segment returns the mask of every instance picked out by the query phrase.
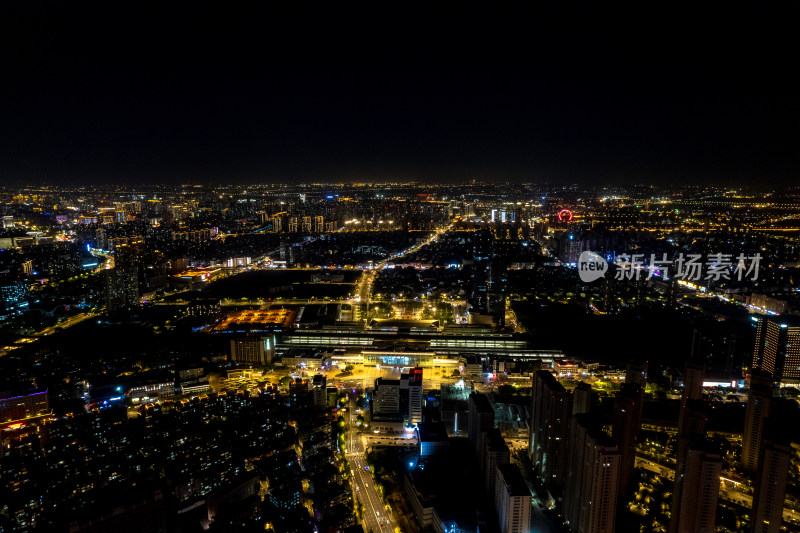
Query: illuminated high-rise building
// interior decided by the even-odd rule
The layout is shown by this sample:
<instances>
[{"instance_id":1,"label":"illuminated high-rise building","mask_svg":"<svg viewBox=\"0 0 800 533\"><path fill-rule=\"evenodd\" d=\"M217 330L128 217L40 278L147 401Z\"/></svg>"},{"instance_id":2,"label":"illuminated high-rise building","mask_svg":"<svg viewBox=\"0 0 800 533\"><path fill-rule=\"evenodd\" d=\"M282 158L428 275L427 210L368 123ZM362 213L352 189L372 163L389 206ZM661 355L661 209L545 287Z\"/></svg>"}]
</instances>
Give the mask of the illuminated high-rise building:
<instances>
[{"instance_id":1,"label":"illuminated high-rise building","mask_svg":"<svg viewBox=\"0 0 800 533\"><path fill-rule=\"evenodd\" d=\"M695 436L689 444L687 451L682 490L673 502L670 525L669 529L670 533L714 533L722 463L722 456L715 450L711 450L703 437Z\"/></svg>"},{"instance_id":2,"label":"illuminated high-rise building","mask_svg":"<svg viewBox=\"0 0 800 533\"><path fill-rule=\"evenodd\" d=\"M33 391L15 392L0 392L0 423L6 423L22 419L33 417L50 412L49 397L47 390L31 390Z\"/></svg>"},{"instance_id":3,"label":"illuminated high-rise building","mask_svg":"<svg viewBox=\"0 0 800 533\"><path fill-rule=\"evenodd\" d=\"M763 435L765 421L770 415L773 394L772 389L772 379L770 375L762 372L754 372L750 377L748 399L745 417L745 423L742 441L742 465L749 470L756 470L759 465L759 450Z\"/></svg>"},{"instance_id":4,"label":"illuminated high-rise building","mask_svg":"<svg viewBox=\"0 0 800 533\"><path fill-rule=\"evenodd\" d=\"M116 268L103 271L105 278L105 303L107 311L114 311L139 305L138 272L138 268L134 267L116 267Z\"/></svg>"},{"instance_id":5,"label":"illuminated high-rise building","mask_svg":"<svg viewBox=\"0 0 800 533\"><path fill-rule=\"evenodd\" d=\"M588 414L591 410L591 406L592 390L590 385L584 382L580 382L573 391L572 411L572 415L583 414Z\"/></svg>"},{"instance_id":6,"label":"illuminated high-rise building","mask_svg":"<svg viewBox=\"0 0 800 533\"><path fill-rule=\"evenodd\" d=\"M485 436L482 455L483 459L482 463L485 486L489 495L495 494L497 475L497 466L510 463L510 451L499 429L494 428L487 431Z\"/></svg>"},{"instance_id":7,"label":"illuminated high-rise building","mask_svg":"<svg viewBox=\"0 0 800 533\"><path fill-rule=\"evenodd\" d=\"M313 376L312 381L313 401L315 409L324 409L327 405L327 378L323 375L318 374Z\"/></svg>"},{"instance_id":8,"label":"illuminated high-rise building","mask_svg":"<svg viewBox=\"0 0 800 533\"><path fill-rule=\"evenodd\" d=\"M676 533L683 523L680 517L682 510L682 503L685 497L684 491L692 489L686 485L689 466L688 462L691 443L704 440L705 436L707 417L705 413L705 406L702 399L702 385L705 369L704 365L691 362L686 364L679 417L674 485L672 504L672 517L670 523L670 533Z\"/></svg>"},{"instance_id":9,"label":"illuminated high-rise building","mask_svg":"<svg viewBox=\"0 0 800 533\"><path fill-rule=\"evenodd\" d=\"M274 342L274 338L270 336L267 337L254 335L256 336L245 336L230 340L231 361L242 364L259 365L264 365L271 362L275 351Z\"/></svg>"},{"instance_id":10,"label":"illuminated high-rise building","mask_svg":"<svg viewBox=\"0 0 800 533\"><path fill-rule=\"evenodd\" d=\"M756 322L756 336L753 354L752 369L757 369L775 376L777 343L776 342L769 346L768 338L774 337L774 334L780 332L772 329L778 324L771 321L766 317L753 318ZM768 330L772 331L772 334L768 335Z\"/></svg>"},{"instance_id":11,"label":"illuminated high-rise building","mask_svg":"<svg viewBox=\"0 0 800 533\"><path fill-rule=\"evenodd\" d=\"M752 368L771 374L775 380L788 379L800 379L800 321L787 317L761 317L757 319L756 339L753 352Z\"/></svg>"},{"instance_id":12,"label":"illuminated high-rise building","mask_svg":"<svg viewBox=\"0 0 800 533\"><path fill-rule=\"evenodd\" d=\"M500 533L531 533L530 525L531 519L532 496L517 466L513 464L502 464L497 467L497 482L495 492L495 504L500 526Z\"/></svg>"},{"instance_id":13,"label":"illuminated high-rise building","mask_svg":"<svg viewBox=\"0 0 800 533\"><path fill-rule=\"evenodd\" d=\"M507 269L506 265L493 261L489 267L487 283L487 312L494 317L495 323L500 327L504 327L505 323L506 306L507 300L506 293L507 287Z\"/></svg>"},{"instance_id":14,"label":"illuminated high-rise building","mask_svg":"<svg viewBox=\"0 0 800 533\"><path fill-rule=\"evenodd\" d=\"M305 404L309 391L309 383L307 379L302 379L298 377L289 383L289 395L290 405L293 407L299 407Z\"/></svg>"},{"instance_id":15,"label":"illuminated high-rise building","mask_svg":"<svg viewBox=\"0 0 800 533\"><path fill-rule=\"evenodd\" d=\"M615 398L612 435L619 448L620 453L619 482L616 486L619 498L623 498L629 489L633 477L637 442L640 430L643 410L643 402L642 387L635 383L625 382Z\"/></svg>"},{"instance_id":16,"label":"illuminated high-rise building","mask_svg":"<svg viewBox=\"0 0 800 533\"><path fill-rule=\"evenodd\" d=\"M690 362L685 365L683 384L684 384L682 398L684 400L697 400L702 398L702 392L705 370L705 366L698 363Z\"/></svg>"},{"instance_id":17,"label":"illuminated high-rise building","mask_svg":"<svg viewBox=\"0 0 800 533\"><path fill-rule=\"evenodd\" d=\"M643 391L646 386L648 371L648 361L630 361L626 367L626 372L625 383L631 383L640 386Z\"/></svg>"},{"instance_id":18,"label":"illuminated high-rise building","mask_svg":"<svg viewBox=\"0 0 800 533\"><path fill-rule=\"evenodd\" d=\"M579 414L571 419L570 428L564 499L564 517L572 531L582 533L614 533L619 482L622 458L619 446L605 433L600 429L589 415Z\"/></svg>"},{"instance_id":19,"label":"illuminated high-rise building","mask_svg":"<svg viewBox=\"0 0 800 533\"><path fill-rule=\"evenodd\" d=\"M29 284L19 279L0 279L0 321L6 320L12 317L20 315L28 310L30 297L28 285Z\"/></svg>"},{"instance_id":20,"label":"illuminated high-rise building","mask_svg":"<svg viewBox=\"0 0 800 533\"><path fill-rule=\"evenodd\" d=\"M108 239L108 244L113 252L114 262L115 268L139 267L144 259L145 247L145 243L142 236L136 236L132 237L123 237Z\"/></svg>"},{"instance_id":21,"label":"illuminated high-rise building","mask_svg":"<svg viewBox=\"0 0 800 533\"><path fill-rule=\"evenodd\" d=\"M751 533L778 533L781 529L787 481L789 474L792 451L789 440L781 430L777 420L767 419L764 434L760 448L759 461L760 468L756 474L751 517Z\"/></svg>"},{"instance_id":22,"label":"illuminated high-rise building","mask_svg":"<svg viewBox=\"0 0 800 533\"><path fill-rule=\"evenodd\" d=\"M107 234L104 228L96 228L95 235L95 247L104 250L108 250L108 241Z\"/></svg>"},{"instance_id":23,"label":"illuminated high-rise building","mask_svg":"<svg viewBox=\"0 0 800 533\"><path fill-rule=\"evenodd\" d=\"M400 381L401 409L401 413L407 426L411 426L419 424L422 420L423 403L422 384L422 378L423 368L417 367L412 369L408 374L402 374Z\"/></svg>"},{"instance_id":24,"label":"illuminated high-rise building","mask_svg":"<svg viewBox=\"0 0 800 533\"><path fill-rule=\"evenodd\" d=\"M550 372L542 370L536 372L533 379L529 450L530 456L537 474L544 482L546 486L562 487L565 468L567 439L569 431L570 401L569 394Z\"/></svg>"},{"instance_id":25,"label":"illuminated high-rise building","mask_svg":"<svg viewBox=\"0 0 800 533\"><path fill-rule=\"evenodd\" d=\"M400 381L395 379L377 378L374 383L375 389L372 408L374 414L379 415L398 415L400 412Z\"/></svg>"},{"instance_id":26,"label":"illuminated high-rise building","mask_svg":"<svg viewBox=\"0 0 800 533\"><path fill-rule=\"evenodd\" d=\"M272 225L272 232L277 233L282 233L286 228L286 224L288 213L283 211L271 215L269 219Z\"/></svg>"},{"instance_id":27,"label":"illuminated high-rise building","mask_svg":"<svg viewBox=\"0 0 800 533\"><path fill-rule=\"evenodd\" d=\"M563 236L560 241L560 249L559 258L566 263L576 263L581 253L584 249L584 242L573 234L570 234Z\"/></svg>"},{"instance_id":28,"label":"illuminated high-rise building","mask_svg":"<svg viewBox=\"0 0 800 533\"><path fill-rule=\"evenodd\" d=\"M480 454L482 439L482 433L494 427L494 411L491 406L486 395L478 393L472 393L469 397L469 408L468 431L469 439L472 443Z\"/></svg>"},{"instance_id":29,"label":"illuminated high-rise building","mask_svg":"<svg viewBox=\"0 0 800 533\"><path fill-rule=\"evenodd\" d=\"M474 447L478 458L478 462L481 472L485 472L487 458L486 454L487 440L487 434L494 428L495 416L494 411L486 395L479 393L471 393L469 397L468 429L468 436Z\"/></svg>"},{"instance_id":30,"label":"illuminated high-rise building","mask_svg":"<svg viewBox=\"0 0 800 533\"><path fill-rule=\"evenodd\" d=\"M685 366L678 426L678 446L677 455L678 473L683 467L685 454L690 438L694 435L704 435L706 419L704 405L702 401L705 365L689 361Z\"/></svg>"}]
</instances>

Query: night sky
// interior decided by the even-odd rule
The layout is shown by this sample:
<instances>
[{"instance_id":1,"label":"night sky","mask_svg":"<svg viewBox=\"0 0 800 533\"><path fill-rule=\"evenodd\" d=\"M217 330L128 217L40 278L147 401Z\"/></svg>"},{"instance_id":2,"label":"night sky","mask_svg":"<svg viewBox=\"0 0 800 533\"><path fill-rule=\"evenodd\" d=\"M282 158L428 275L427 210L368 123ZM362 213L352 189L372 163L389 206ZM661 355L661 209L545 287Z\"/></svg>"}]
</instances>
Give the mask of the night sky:
<instances>
[{"instance_id":1,"label":"night sky","mask_svg":"<svg viewBox=\"0 0 800 533\"><path fill-rule=\"evenodd\" d=\"M279 183L293 181L387 181L459 182L470 179L564 183L800 183L800 115L798 69L797 9L783 8L732 11L723 3L670 11L665 6L619 10L582 7L570 12L545 10L427 12L397 11L368 12L342 7L279 12L195 3L179 8L144 3L123 12L117 2L78 13L58 3L40 7L6 2L0 13L3 51L2 112L0 119L0 179L6 183Z\"/></svg>"}]
</instances>

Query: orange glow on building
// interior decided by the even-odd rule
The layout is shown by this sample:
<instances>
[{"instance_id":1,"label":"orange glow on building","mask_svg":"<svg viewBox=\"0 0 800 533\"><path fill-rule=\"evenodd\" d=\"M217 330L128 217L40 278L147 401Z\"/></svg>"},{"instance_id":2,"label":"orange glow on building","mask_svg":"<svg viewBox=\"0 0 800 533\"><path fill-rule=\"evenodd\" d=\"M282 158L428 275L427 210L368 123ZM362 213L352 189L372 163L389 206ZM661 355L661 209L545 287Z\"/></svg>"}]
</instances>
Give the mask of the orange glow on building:
<instances>
[{"instance_id":1,"label":"orange glow on building","mask_svg":"<svg viewBox=\"0 0 800 533\"><path fill-rule=\"evenodd\" d=\"M267 311L253 310L249 310L241 311L229 314L221 323L214 327L212 331L217 332L231 332L245 330L286 329L290 328L294 321L296 313L288 309L265 310Z\"/></svg>"}]
</instances>

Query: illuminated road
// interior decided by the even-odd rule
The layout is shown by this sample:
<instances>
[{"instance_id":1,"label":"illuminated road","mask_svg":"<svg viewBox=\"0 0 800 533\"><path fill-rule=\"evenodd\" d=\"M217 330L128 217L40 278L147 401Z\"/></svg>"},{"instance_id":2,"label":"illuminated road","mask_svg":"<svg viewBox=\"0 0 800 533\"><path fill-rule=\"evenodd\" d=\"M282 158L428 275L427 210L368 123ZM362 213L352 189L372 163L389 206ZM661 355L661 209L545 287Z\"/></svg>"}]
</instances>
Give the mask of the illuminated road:
<instances>
[{"instance_id":1,"label":"illuminated road","mask_svg":"<svg viewBox=\"0 0 800 533\"><path fill-rule=\"evenodd\" d=\"M113 269L115 266L115 260L113 254L100 250L94 249L90 249L90 253L92 256L105 259L104 263L100 263L94 270L95 273L100 272L107 269Z\"/></svg>"},{"instance_id":2,"label":"illuminated road","mask_svg":"<svg viewBox=\"0 0 800 533\"><path fill-rule=\"evenodd\" d=\"M374 270L363 274L356 288L356 292L355 301L368 304L371 298L371 293L376 271Z\"/></svg>"},{"instance_id":3,"label":"illuminated road","mask_svg":"<svg viewBox=\"0 0 800 533\"><path fill-rule=\"evenodd\" d=\"M355 285L353 298L343 299L284 299L272 301L257 300L222 302L222 306L247 306L255 304L263 304L265 309L272 305L287 304L342 304L347 303L352 304L357 303L369 305L372 301L372 291L376 274L385 267L387 263L411 253L415 252L421 248L437 240L438 236L449 230L453 226L451 224L436 231L423 241L405 250L390 256L372 265L372 269L343 269L344 271L361 270L363 274ZM304 266L284 267L264 266L263 269L314 271L318 271L321 266ZM447 303L454 305L466 305L466 300L457 300L441 299L434 302ZM424 303L426 300L412 299L401 299L399 300L380 300L391 303L414 302ZM172 301L173 302L159 302L155 305L184 305L188 303ZM264 257L273 256L278 253L277 249ZM313 240L303 241L302 246L314 241Z\"/></svg>"},{"instance_id":4,"label":"illuminated road","mask_svg":"<svg viewBox=\"0 0 800 533\"><path fill-rule=\"evenodd\" d=\"M543 512L542 505L538 497L534 496L532 491L531 507L532 505L531 514L531 532L544 533L557 533L557 529L547 515Z\"/></svg>"},{"instance_id":5,"label":"illuminated road","mask_svg":"<svg viewBox=\"0 0 800 533\"><path fill-rule=\"evenodd\" d=\"M55 325L44 329L36 334L40 336L47 336L59 330L62 330L75 325L88 319L93 318L99 315L99 313L84 313L70 317Z\"/></svg>"},{"instance_id":6,"label":"illuminated road","mask_svg":"<svg viewBox=\"0 0 800 533\"><path fill-rule=\"evenodd\" d=\"M48 336L61 330L63 330L82 322L86 320L97 316L101 313L91 313L82 313L65 319L57 324L45 328L27 337L39 337Z\"/></svg>"},{"instance_id":7,"label":"illuminated road","mask_svg":"<svg viewBox=\"0 0 800 533\"><path fill-rule=\"evenodd\" d=\"M365 456L365 449L362 437L357 432L355 421L355 398L351 396L349 407L349 414L346 418L347 424L347 435L346 440L347 450L346 457L353 475L353 481L355 488L354 494L363 507L362 524L367 533L393 532L396 526L390 512L386 508L369 471Z\"/></svg>"},{"instance_id":8,"label":"illuminated road","mask_svg":"<svg viewBox=\"0 0 800 533\"><path fill-rule=\"evenodd\" d=\"M83 313L67 318L61 322L52 326L47 327L33 334L18 339L13 345L0 348L0 357L4 356L14 349L36 342L39 338L51 335L55 333L63 330L89 319L97 316L101 313L91 313Z\"/></svg>"}]
</instances>

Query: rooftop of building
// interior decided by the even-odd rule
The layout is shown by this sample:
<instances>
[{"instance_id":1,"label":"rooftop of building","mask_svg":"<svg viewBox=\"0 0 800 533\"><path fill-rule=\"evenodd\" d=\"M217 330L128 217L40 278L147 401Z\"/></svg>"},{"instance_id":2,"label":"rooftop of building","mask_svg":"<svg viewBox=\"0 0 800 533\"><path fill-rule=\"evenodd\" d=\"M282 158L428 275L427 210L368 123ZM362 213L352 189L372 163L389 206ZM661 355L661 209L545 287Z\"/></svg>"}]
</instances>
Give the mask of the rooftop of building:
<instances>
[{"instance_id":1,"label":"rooftop of building","mask_svg":"<svg viewBox=\"0 0 800 533\"><path fill-rule=\"evenodd\" d=\"M18 398L41 395L46 394L49 390L35 389L25 389L27 390L5 391L0 391L0 400L4 400Z\"/></svg>"},{"instance_id":2,"label":"rooftop of building","mask_svg":"<svg viewBox=\"0 0 800 533\"><path fill-rule=\"evenodd\" d=\"M448 436L445 423L441 422L423 422L418 425L418 433L420 442L439 442L448 440Z\"/></svg>"},{"instance_id":3,"label":"rooftop of building","mask_svg":"<svg viewBox=\"0 0 800 533\"><path fill-rule=\"evenodd\" d=\"M370 329L387 329L408 330L438 330L439 324L439 320L414 320L392 319L373 319L369 324Z\"/></svg>"},{"instance_id":4,"label":"rooftop of building","mask_svg":"<svg viewBox=\"0 0 800 533\"><path fill-rule=\"evenodd\" d=\"M409 385L422 385L422 379L423 369L420 367L414 367L410 372L401 374L401 381L406 380L409 382Z\"/></svg>"},{"instance_id":5,"label":"rooftop of building","mask_svg":"<svg viewBox=\"0 0 800 533\"><path fill-rule=\"evenodd\" d=\"M540 370L536 372L537 378L541 380L548 388L555 392L566 392L566 390L563 386L555 377L551 372L544 370Z\"/></svg>"},{"instance_id":6,"label":"rooftop of building","mask_svg":"<svg viewBox=\"0 0 800 533\"><path fill-rule=\"evenodd\" d=\"M595 441L598 446L609 448L615 448L619 446L611 437L611 436L602 429L600 421L591 415L587 414L579 414L575 416L577 423L585 427L589 436Z\"/></svg>"},{"instance_id":7,"label":"rooftop of building","mask_svg":"<svg viewBox=\"0 0 800 533\"><path fill-rule=\"evenodd\" d=\"M274 309L265 311L255 310L247 310L235 312L230 314L219 324L211 330L215 332L221 332L240 329L250 327L261 327L288 328L293 324L295 316L295 312L289 309Z\"/></svg>"},{"instance_id":8,"label":"rooftop of building","mask_svg":"<svg viewBox=\"0 0 800 533\"><path fill-rule=\"evenodd\" d=\"M502 464L497 467L500 475L512 496L529 496L531 493L518 467L514 464Z\"/></svg>"},{"instance_id":9,"label":"rooftop of building","mask_svg":"<svg viewBox=\"0 0 800 533\"><path fill-rule=\"evenodd\" d=\"M493 413L494 411L492 408L487 396L485 394L477 393L472 393L470 396L471 401L474 403L476 411L480 413L486 413L490 412Z\"/></svg>"}]
</instances>

